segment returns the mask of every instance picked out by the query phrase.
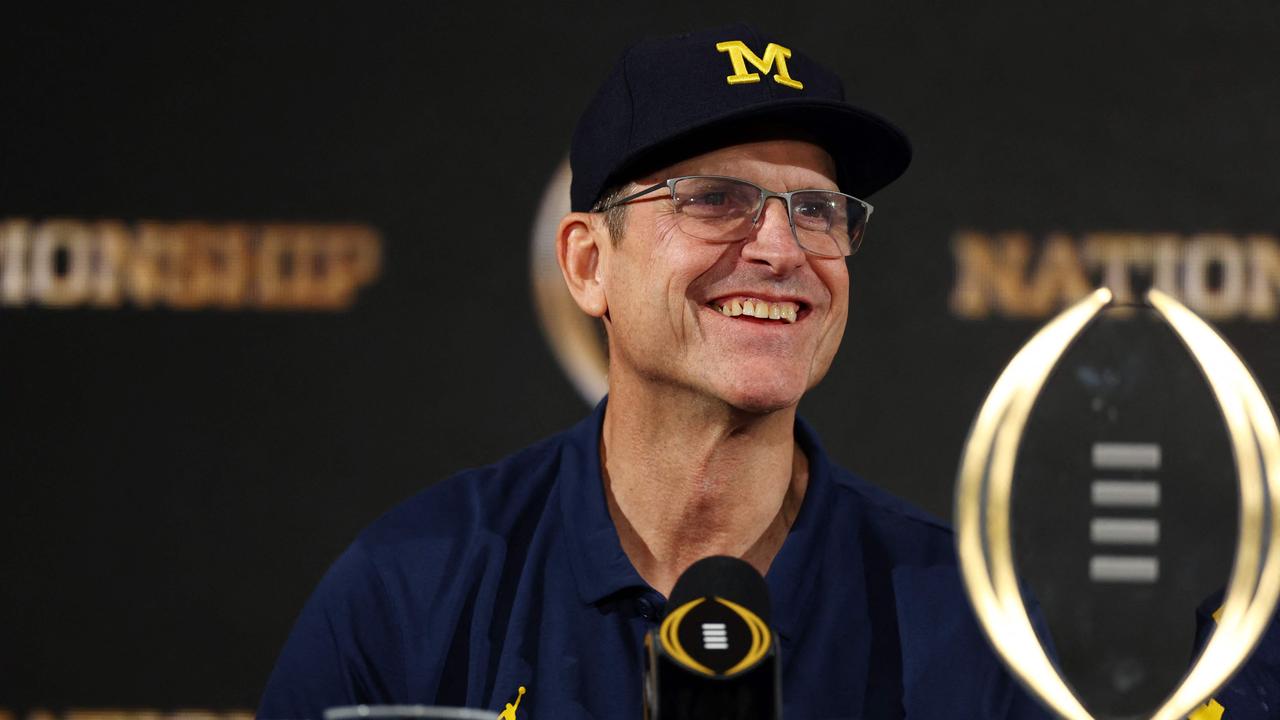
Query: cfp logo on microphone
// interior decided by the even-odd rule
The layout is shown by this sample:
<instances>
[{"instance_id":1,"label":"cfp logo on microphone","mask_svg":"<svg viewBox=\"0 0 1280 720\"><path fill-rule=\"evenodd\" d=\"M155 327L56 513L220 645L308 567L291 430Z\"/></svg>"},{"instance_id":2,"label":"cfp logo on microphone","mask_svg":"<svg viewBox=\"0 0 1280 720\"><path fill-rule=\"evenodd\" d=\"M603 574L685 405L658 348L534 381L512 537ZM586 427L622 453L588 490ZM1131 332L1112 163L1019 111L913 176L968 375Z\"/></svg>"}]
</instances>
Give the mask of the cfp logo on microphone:
<instances>
[{"instance_id":1,"label":"cfp logo on microphone","mask_svg":"<svg viewBox=\"0 0 1280 720\"><path fill-rule=\"evenodd\" d=\"M973 424L962 459L957 485L955 520L957 548L965 587L985 634L1015 676L1046 705L1070 720L1087 720L1094 717L1065 682L1036 635L1022 597L1013 556L1011 502L1015 460L1034 405L1052 371L1074 340L1113 299L1111 291L1101 288L1058 316L1042 329L1017 353L995 384ZM1194 664L1152 717L1156 720L1177 720L1200 708L1197 719L1223 709L1207 698L1236 672L1261 638L1280 597L1280 430L1263 393L1239 357L1206 323L1172 297L1153 288L1147 300L1195 360L1223 416L1234 459L1240 499L1240 517L1233 571L1215 630ZM1151 507L1159 502L1159 485L1147 479L1139 483L1108 477L1112 473L1137 469L1152 473L1162 467L1159 446L1151 443L1093 446L1093 470L1109 475L1092 480L1093 506ZM1095 555L1090 562L1091 581L1152 583L1159 575L1154 556ZM1091 523L1092 544L1155 545L1159 539L1159 526L1146 517L1128 517Z\"/></svg>"},{"instance_id":2,"label":"cfp logo on microphone","mask_svg":"<svg viewBox=\"0 0 1280 720\"><path fill-rule=\"evenodd\" d=\"M675 609L663 622L659 629L659 641L670 657L688 669L707 676L720 677L733 676L754 666L766 656L772 646L773 636L766 623L755 613L739 604L720 597L695 599Z\"/></svg>"},{"instance_id":3,"label":"cfp logo on microphone","mask_svg":"<svg viewBox=\"0 0 1280 720\"><path fill-rule=\"evenodd\" d=\"M702 630L703 648L707 650L725 650L729 649L727 633L725 623L714 622L702 623Z\"/></svg>"}]
</instances>

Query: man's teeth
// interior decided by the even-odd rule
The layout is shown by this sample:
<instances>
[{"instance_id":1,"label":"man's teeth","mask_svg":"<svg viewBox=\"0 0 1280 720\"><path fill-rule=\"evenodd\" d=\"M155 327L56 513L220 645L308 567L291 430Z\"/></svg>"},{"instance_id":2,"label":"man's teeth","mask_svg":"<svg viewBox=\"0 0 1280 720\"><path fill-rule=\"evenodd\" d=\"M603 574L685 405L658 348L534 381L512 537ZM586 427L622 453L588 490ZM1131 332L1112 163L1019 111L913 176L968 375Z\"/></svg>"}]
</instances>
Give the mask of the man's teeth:
<instances>
[{"instance_id":1,"label":"man's teeth","mask_svg":"<svg viewBox=\"0 0 1280 720\"><path fill-rule=\"evenodd\" d=\"M720 310L724 315L732 317L743 315L762 319L783 320L789 323L796 323L799 306L795 303L787 302L772 303L756 299L734 299L721 305Z\"/></svg>"}]
</instances>

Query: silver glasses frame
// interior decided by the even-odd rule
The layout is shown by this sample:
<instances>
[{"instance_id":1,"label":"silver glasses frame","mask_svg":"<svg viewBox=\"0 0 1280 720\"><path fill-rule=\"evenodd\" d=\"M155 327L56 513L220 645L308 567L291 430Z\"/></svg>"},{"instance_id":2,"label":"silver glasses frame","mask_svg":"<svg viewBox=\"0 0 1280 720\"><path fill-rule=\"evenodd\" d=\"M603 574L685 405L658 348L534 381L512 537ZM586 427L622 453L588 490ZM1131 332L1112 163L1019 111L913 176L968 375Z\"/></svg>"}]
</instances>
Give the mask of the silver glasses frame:
<instances>
[{"instance_id":1,"label":"silver glasses frame","mask_svg":"<svg viewBox=\"0 0 1280 720\"><path fill-rule=\"evenodd\" d=\"M864 230L869 221L874 209L871 204L854 196L834 190L818 188L808 188L785 192L775 192L742 178L720 175L686 175L670 178L616 200L600 208L595 212L606 212L666 187L674 198L674 185L682 180L699 179L711 179L735 181L754 188L759 192L759 198L751 220L751 228L757 224L768 199L775 198L782 200L787 210L788 221L793 237L800 248L809 254L824 258L847 257L853 255L861 245L861 236L855 245L851 240L849 252L834 255L817 252L806 247L801 242L795 225L793 198L796 194L819 192L842 196L859 204L864 208L865 214L862 222Z\"/></svg>"}]
</instances>

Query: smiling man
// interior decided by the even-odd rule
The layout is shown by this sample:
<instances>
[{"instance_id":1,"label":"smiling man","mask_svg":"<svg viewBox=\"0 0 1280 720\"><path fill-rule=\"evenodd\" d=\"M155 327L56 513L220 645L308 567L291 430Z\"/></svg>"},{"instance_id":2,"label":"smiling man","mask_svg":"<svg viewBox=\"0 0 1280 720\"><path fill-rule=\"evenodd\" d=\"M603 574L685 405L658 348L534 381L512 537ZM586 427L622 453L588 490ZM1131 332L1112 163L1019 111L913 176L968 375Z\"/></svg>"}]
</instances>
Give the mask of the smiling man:
<instances>
[{"instance_id":1,"label":"smiling man","mask_svg":"<svg viewBox=\"0 0 1280 720\"><path fill-rule=\"evenodd\" d=\"M603 321L609 346L609 396L579 425L486 468L461 473L397 507L364 532L328 573L298 621L269 684L260 713L264 717L318 717L324 707L362 703L418 703L500 709L522 701L518 712L528 718L635 717L640 713L643 635L663 618L665 599L678 576L697 559L718 554L742 557L766 576L783 665L784 715L793 718L1017 718L1046 716L1012 681L990 652L965 603L947 528L830 462L813 430L796 417L797 403L828 373L849 314L848 261L865 234L872 207L862 199L900 176L911 157L907 140L893 125L844 101L840 79L778 39L737 25L640 43L628 49L583 115L573 138L572 210L559 225L558 255L569 290L583 311Z\"/></svg>"},{"instance_id":2,"label":"smiling man","mask_svg":"<svg viewBox=\"0 0 1280 720\"><path fill-rule=\"evenodd\" d=\"M684 569L701 557L721 553L743 558L765 574L801 507L808 479L808 461L793 437L797 402L828 371L846 325L849 280L845 259L868 214L864 203L837 191L835 165L826 150L805 140L754 140L698 154L621 187L626 196L603 205L606 213L625 210L625 232L616 238L600 214L572 213L560 225L560 260L572 294L586 313L604 318L610 349L610 395L602 424L603 473L611 512L626 554L649 585L665 596ZM770 133L783 129L758 126Z\"/></svg>"}]
</instances>

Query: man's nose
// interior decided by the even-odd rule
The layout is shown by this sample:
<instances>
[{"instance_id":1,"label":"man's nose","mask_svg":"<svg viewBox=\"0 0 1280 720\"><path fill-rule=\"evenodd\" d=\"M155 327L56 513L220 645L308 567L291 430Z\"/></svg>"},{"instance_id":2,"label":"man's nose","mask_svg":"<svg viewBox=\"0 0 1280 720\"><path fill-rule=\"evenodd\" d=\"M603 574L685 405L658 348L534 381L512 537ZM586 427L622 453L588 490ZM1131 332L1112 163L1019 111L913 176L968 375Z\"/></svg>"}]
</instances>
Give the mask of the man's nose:
<instances>
[{"instance_id":1,"label":"man's nose","mask_svg":"<svg viewBox=\"0 0 1280 720\"><path fill-rule=\"evenodd\" d=\"M743 247L742 256L749 261L768 264L776 275L783 275L789 273L806 262L806 256L796 239L788 217L786 202L784 198L770 197L766 201Z\"/></svg>"}]
</instances>

